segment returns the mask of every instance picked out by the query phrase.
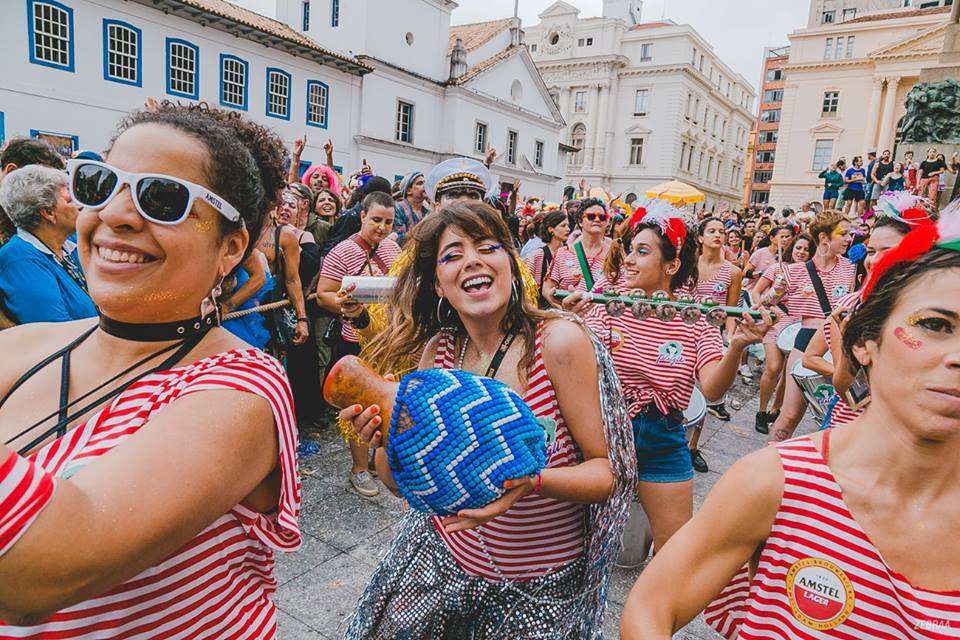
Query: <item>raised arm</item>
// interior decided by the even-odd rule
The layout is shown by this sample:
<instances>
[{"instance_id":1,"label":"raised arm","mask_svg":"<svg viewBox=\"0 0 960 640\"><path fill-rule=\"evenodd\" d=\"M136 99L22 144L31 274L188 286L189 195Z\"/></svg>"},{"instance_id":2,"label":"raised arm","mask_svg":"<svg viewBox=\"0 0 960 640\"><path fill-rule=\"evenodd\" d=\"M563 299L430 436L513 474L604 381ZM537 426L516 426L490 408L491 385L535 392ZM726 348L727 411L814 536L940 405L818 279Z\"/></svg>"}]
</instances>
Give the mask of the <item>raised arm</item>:
<instances>
[{"instance_id":1,"label":"raised arm","mask_svg":"<svg viewBox=\"0 0 960 640\"><path fill-rule=\"evenodd\" d=\"M748 315L741 320L736 320L735 329L730 336L728 351L721 358L712 360L701 366L698 371L698 377L703 394L708 402L716 402L727 392L732 385L736 377L742 352L751 344L759 342L772 325L770 314L766 310L760 309L763 319L759 322L753 322Z\"/></svg>"},{"instance_id":2,"label":"raised arm","mask_svg":"<svg viewBox=\"0 0 960 640\"><path fill-rule=\"evenodd\" d=\"M295 139L293 145L291 153L291 160L288 178L288 183L300 182L299 171L299 167L302 154L306 144L306 134L301 138Z\"/></svg>"},{"instance_id":3,"label":"raised arm","mask_svg":"<svg viewBox=\"0 0 960 640\"><path fill-rule=\"evenodd\" d=\"M622 640L667 640L703 610L749 561L768 536L782 498L783 488L783 472L776 449L767 448L748 455L735 463L719 480L696 515L678 531L656 555L645 569L629 594L621 620Z\"/></svg>"}]
</instances>

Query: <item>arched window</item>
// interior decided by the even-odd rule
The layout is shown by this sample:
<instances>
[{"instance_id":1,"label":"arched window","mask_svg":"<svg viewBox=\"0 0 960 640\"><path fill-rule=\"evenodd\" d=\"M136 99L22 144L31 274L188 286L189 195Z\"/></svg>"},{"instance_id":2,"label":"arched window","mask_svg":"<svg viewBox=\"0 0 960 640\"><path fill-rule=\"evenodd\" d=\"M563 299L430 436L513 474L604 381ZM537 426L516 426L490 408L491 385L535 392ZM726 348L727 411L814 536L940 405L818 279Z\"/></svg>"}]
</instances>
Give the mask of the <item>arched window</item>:
<instances>
[{"instance_id":1,"label":"arched window","mask_svg":"<svg viewBox=\"0 0 960 640\"><path fill-rule=\"evenodd\" d=\"M586 134L586 128L584 124L578 123L572 128L570 145L578 149L571 157L570 164L573 165L580 165L583 161L583 149L585 144Z\"/></svg>"}]
</instances>

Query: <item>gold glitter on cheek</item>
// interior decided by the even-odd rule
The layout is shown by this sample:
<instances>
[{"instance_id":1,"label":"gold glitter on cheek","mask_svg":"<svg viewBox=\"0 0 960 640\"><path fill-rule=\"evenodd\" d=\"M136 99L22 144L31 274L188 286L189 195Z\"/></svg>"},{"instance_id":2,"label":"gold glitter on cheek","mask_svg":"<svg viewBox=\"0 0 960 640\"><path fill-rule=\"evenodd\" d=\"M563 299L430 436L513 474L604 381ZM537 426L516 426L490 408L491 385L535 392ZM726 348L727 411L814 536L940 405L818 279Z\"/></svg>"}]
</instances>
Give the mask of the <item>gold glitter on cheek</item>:
<instances>
[{"instance_id":1,"label":"gold glitter on cheek","mask_svg":"<svg viewBox=\"0 0 960 640\"><path fill-rule=\"evenodd\" d=\"M206 221L197 221L195 224L195 229L197 232L204 233L208 232L213 228L213 223L210 219Z\"/></svg>"}]
</instances>

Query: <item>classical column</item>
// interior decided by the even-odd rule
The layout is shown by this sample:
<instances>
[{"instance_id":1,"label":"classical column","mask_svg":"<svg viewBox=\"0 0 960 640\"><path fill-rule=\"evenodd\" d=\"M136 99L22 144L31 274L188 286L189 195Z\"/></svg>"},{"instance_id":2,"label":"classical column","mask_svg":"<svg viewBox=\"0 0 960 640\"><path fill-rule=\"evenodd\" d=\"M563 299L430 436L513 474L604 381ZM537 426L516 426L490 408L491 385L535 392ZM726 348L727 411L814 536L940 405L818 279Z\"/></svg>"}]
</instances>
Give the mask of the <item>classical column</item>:
<instances>
[{"instance_id":1,"label":"classical column","mask_svg":"<svg viewBox=\"0 0 960 640\"><path fill-rule=\"evenodd\" d=\"M593 169L598 172L605 173L606 142L607 134L608 112L611 93L609 81L600 83L600 97L598 110L597 145L594 156Z\"/></svg>"},{"instance_id":2,"label":"classical column","mask_svg":"<svg viewBox=\"0 0 960 640\"><path fill-rule=\"evenodd\" d=\"M881 129L876 149L878 153L885 149L892 149L893 143L893 134L895 129L896 119L895 121L896 101L900 79L899 77L895 77L887 79L887 86L883 109ZM872 150L868 148L864 150L866 152Z\"/></svg>"},{"instance_id":3,"label":"classical column","mask_svg":"<svg viewBox=\"0 0 960 640\"><path fill-rule=\"evenodd\" d=\"M587 106L589 113L589 123L587 126L587 138L586 151L584 155L584 170L592 169L594 163L594 159L597 142L597 134L599 115L598 103L601 97L600 94L602 88L598 85L594 85L590 87L590 93Z\"/></svg>"},{"instance_id":4,"label":"classical column","mask_svg":"<svg viewBox=\"0 0 960 640\"><path fill-rule=\"evenodd\" d=\"M561 98L558 105L564 118L567 123L569 130L573 114L573 98L574 92L572 87L564 87L561 93Z\"/></svg>"},{"instance_id":5,"label":"classical column","mask_svg":"<svg viewBox=\"0 0 960 640\"><path fill-rule=\"evenodd\" d=\"M876 77L873 80L873 88L869 104L864 141L862 147L863 151L875 149L878 122L880 113L881 97L884 78Z\"/></svg>"}]
</instances>

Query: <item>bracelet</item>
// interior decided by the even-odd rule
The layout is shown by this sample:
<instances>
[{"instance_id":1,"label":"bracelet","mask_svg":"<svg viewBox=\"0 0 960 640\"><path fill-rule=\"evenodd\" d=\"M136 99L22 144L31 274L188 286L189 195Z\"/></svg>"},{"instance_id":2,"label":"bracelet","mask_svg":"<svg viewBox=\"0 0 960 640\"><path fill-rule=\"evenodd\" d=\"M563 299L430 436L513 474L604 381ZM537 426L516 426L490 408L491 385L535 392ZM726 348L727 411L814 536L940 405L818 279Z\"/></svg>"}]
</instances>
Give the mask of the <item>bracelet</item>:
<instances>
[{"instance_id":1,"label":"bracelet","mask_svg":"<svg viewBox=\"0 0 960 640\"><path fill-rule=\"evenodd\" d=\"M298 317L297 320L297 322L305 322L309 323L309 318L307 317Z\"/></svg>"},{"instance_id":2,"label":"bracelet","mask_svg":"<svg viewBox=\"0 0 960 640\"><path fill-rule=\"evenodd\" d=\"M0 557L12 547L29 528L40 513L52 499L55 485L54 478L38 465L18 455L12 453L0 463L0 503L12 506L0 514Z\"/></svg>"},{"instance_id":3,"label":"bracelet","mask_svg":"<svg viewBox=\"0 0 960 640\"><path fill-rule=\"evenodd\" d=\"M539 494L542 486L542 474L538 473L535 479L534 486L533 491L532 489L532 494Z\"/></svg>"}]
</instances>

